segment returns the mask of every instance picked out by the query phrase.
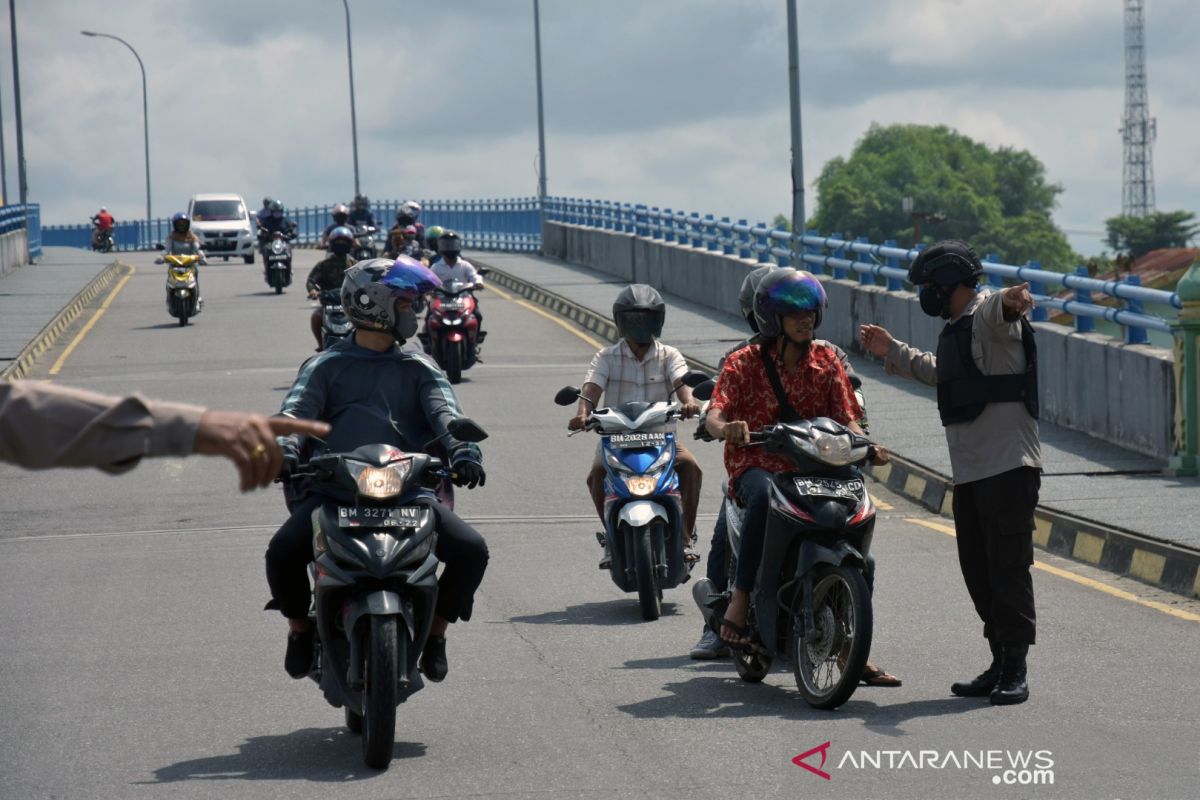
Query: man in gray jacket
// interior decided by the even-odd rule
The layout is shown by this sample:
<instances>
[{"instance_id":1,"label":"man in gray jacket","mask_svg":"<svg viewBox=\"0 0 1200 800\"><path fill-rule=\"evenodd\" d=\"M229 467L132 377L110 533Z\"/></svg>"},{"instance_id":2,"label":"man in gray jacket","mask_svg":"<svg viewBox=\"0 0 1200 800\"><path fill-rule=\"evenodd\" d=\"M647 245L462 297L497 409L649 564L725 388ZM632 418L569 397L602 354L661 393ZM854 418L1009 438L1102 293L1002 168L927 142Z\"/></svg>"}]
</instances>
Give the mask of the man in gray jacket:
<instances>
[{"instance_id":1,"label":"man in gray jacket","mask_svg":"<svg viewBox=\"0 0 1200 800\"><path fill-rule=\"evenodd\" d=\"M910 269L909 282L919 289L920 306L926 314L947 320L934 355L898 341L883 327L864 324L859 332L864 349L884 359L885 370L937 387L938 410L946 432L954 484L953 510L960 568L992 652L992 664L974 680L952 684L955 696L990 697L991 704L1016 704L1027 700L1026 654L1035 637L1035 611L1032 580L1034 514L1040 487L1041 458L1038 425L1036 350L1033 328L1024 316L1034 305L1027 283L996 292L982 292L976 287L983 266L972 248L964 242L948 239L922 251Z\"/></svg>"}]
</instances>

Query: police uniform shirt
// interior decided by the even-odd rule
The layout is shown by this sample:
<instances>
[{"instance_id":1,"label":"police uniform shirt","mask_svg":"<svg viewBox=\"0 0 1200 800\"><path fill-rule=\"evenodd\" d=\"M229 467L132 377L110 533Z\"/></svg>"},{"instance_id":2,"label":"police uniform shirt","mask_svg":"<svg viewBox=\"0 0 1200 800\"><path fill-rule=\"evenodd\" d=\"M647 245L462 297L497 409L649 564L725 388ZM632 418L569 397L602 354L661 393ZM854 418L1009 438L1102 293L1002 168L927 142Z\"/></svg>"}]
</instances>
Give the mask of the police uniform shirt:
<instances>
[{"instance_id":1,"label":"police uniform shirt","mask_svg":"<svg viewBox=\"0 0 1200 800\"><path fill-rule=\"evenodd\" d=\"M994 476L1023 466L1041 468L1041 459L1038 423L1021 402L988 403L978 418L968 422L945 426L954 484L963 484ZM972 353L976 364L984 375L1019 374L1026 370L1020 320L1005 320L1001 293L982 289L964 310L963 315L973 314L972 335ZM885 360L886 372L915 379L929 385L937 385L936 356L895 340Z\"/></svg>"}]
</instances>

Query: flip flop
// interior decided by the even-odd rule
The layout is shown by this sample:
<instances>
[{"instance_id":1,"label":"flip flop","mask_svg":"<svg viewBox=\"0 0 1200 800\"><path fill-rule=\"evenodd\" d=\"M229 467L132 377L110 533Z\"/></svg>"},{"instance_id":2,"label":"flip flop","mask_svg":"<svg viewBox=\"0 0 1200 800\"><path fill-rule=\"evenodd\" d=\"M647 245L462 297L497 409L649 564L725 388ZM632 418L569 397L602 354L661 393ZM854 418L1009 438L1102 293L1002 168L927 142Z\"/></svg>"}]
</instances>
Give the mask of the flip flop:
<instances>
[{"instance_id":1,"label":"flip flop","mask_svg":"<svg viewBox=\"0 0 1200 800\"><path fill-rule=\"evenodd\" d=\"M872 665L865 667L860 681L863 685L875 687L889 687L887 688L899 687L902 685L902 681L884 670Z\"/></svg>"},{"instance_id":2,"label":"flip flop","mask_svg":"<svg viewBox=\"0 0 1200 800\"><path fill-rule=\"evenodd\" d=\"M701 555L691 546L689 545L684 547L684 561L687 563L698 563L701 559Z\"/></svg>"},{"instance_id":3,"label":"flip flop","mask_svg":"<svg viewBox=\"0 0 1200 800\"><path fill-rule=\"evenodd\" d=\"M718 625L718 636L721 640L725 644L737 647L744 647L751 643L753 632L748 626L740 625L722 617ZM741 637L743 637L748 641L739 641L727 639L719 633L724 627L728 627Z\"/></svg>"}]
</instances>

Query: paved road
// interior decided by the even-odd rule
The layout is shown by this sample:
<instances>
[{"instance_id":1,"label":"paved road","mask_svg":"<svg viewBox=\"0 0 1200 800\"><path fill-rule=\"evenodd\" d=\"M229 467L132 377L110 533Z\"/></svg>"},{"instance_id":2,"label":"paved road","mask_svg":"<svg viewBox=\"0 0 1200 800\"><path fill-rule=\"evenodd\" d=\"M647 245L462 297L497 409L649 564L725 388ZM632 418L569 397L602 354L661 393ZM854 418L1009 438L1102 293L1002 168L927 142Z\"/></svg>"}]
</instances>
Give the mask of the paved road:
<instances>
[{"instance_id":1,"label":"paved road","mask_svg":"<svg viewBox=\"0 0 1200 800\"><path fill-rule=\"evenodd\" d=\"M556 388L578 379L593 348L555 322L493 292L483 298L490 331L485 363L469 372L459 392L467 411L487 429L488 486L460 496L459 510L487 535L493 556L472 621L451 630L451 676L401 707L393 767L383 774L362 768L358 744L308 681L292 682L281 670L284 630L280 619L265 612L261 554L284 509L276 491L237 495L233 470L218 460L158 460L117 479L90 472L24 473L1 466L0 575L7 601L0 609L0 798L253 798L345 796L359 798L729 798L1193 798L1200 775L1196 742L1200 711L1193 674L1200 655L1200 605L1057 560L1046 563L1077 578L1036 571L1042 638L1032 657L1033 701L1005 710L948 696L948 683L980 668L983 644L955 567L954 544L931 515L889 494L877 533L876 660L906 680L899 690L863 689L836 713L812 712L798 697L789 671L773 672L761 686L742 685L727 662L693 663L684 656L700 630L686 587L671 592L663 619L641 623L633 597L621 595L599 570L582 478L594 441L565 435L563 411L550 402ZM273 412L308 349L307 304L297 291L269 295L256 267L216 264L202 275L207 310L191 326L179 330L163 309L161 272L137 255L137 272L66 362L58 381L109 391L140 389L157 396ZM990 752L1000 761L1032 749L1051 752L1054 786L996 786L1001 769L954 766ZM703 510L713 511L721 472L716 448L695 448L708 477ZM790 760L828 741L827 782ZM1122 600L1100 589L1114 587L1137 597Z\"/></svg>"}]
</instances>

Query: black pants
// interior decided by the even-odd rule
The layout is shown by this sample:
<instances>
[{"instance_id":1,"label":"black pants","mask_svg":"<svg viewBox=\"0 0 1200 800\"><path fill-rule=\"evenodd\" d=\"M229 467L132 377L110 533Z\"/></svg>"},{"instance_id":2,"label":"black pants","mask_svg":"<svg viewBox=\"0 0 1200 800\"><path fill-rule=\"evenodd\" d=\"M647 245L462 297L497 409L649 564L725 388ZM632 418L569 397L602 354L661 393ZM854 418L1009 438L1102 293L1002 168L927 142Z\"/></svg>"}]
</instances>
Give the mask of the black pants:
<instances>
[{"instance_id":1,"label":"black pants","mask_svg":"<svg viewBox=\"0 0 1200 800\"><path fill-rule=\"evenodd\" d=\"M955 485L953 507L960 567L969 593L978 614L984 624L984 637L1006 644L1031 644L1035 642L1036 620L1032 581L1034 509L1037 505L1040 487L1040 470L1030 467L1022 467L977 481Z\"/></svg>"},{"instance_id":2,"label":"black pants","mask_svg":"<svg viewBox=\"0 0 1200 800\"><path fill-rule=\"evenodd\" d=\"M489 557L486 542L479 533L448 509L435 502L437 540L434 553L445 565L438 582L436 614L451 622L470 619L475 591L481 582ZM319 496L310 496L295 506L293 513L272 538L265 555L267 579L273 599L267 608L278 608L288 619L304 619L307 615L312 601L306 566L313 560L311 515L326 499Z\"/></svg>"}]
</instances>

